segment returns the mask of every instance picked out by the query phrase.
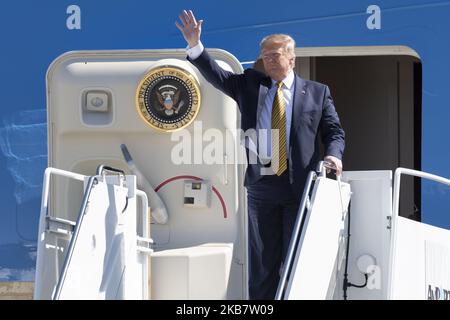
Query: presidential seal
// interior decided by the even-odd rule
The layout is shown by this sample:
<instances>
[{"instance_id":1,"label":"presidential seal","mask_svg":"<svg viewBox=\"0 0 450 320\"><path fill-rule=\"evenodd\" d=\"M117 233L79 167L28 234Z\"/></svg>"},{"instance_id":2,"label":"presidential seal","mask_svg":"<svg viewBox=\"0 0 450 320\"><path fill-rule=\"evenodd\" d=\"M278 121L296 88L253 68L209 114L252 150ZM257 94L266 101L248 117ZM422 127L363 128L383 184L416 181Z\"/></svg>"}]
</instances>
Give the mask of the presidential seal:
<instances>
[{"instance_id":1,"label":"presidential seal","mask_svg":"<svg viewBox=\"0 0 450 320\"><path fill-rule=\"evenodd\" d=\"M138 112L145 122L153 128L167 132L172 132L183 128L189 125L195 118L199 110L201 97L198 83L194 77L185 70L174 66L163 66L149 71L140 82L136 94L136 103Z\"/></svg>"}]
</instances>

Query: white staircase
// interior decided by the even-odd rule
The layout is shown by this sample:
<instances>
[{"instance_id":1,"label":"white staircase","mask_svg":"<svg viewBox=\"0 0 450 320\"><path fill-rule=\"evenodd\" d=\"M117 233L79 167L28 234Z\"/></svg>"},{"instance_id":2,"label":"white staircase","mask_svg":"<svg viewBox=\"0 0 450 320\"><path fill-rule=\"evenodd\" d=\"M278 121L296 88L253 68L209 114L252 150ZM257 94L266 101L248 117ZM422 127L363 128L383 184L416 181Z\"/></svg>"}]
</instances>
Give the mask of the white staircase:
<instances>
[{"instance_id":1,"label":"white staircase","mask_svg":"<svg viewBox=\"0 0 450 320\"><path fill-rule=\"evenodd\" d=\"M326 178L324 174L310 173L301 204L297 221L276 298L282 299L450 299L450 231L398 216L399 209L400 181L401 175L409 175L431 180L446 185L450 185L450 180L420 171L398 168L395 173L394 184L391 171L374 171L344 172L341 182Z\"/></svg>"},{"instance_id":2,"label":"white staircase","mask_svg":"<svg viewBox=\"0 0 450 320\"><path fill-rule=\"evenodd\" d=\"M125 176L123 172L113 176L106 176L104 171L113 169L101 167L97 175L90 177L48 167L45 173L39 230L35 288L34 299L148 299L148 255L153 251L149 248L152 241L148 237L147 197L145 193L136 189L135 176ZM55 215L49 215L49 195L51 176L60 176L84 182L84 195L77 221L64 220ZM141 210L137 210L137 198L141 200Z\"/></svg>"}]
</instances>

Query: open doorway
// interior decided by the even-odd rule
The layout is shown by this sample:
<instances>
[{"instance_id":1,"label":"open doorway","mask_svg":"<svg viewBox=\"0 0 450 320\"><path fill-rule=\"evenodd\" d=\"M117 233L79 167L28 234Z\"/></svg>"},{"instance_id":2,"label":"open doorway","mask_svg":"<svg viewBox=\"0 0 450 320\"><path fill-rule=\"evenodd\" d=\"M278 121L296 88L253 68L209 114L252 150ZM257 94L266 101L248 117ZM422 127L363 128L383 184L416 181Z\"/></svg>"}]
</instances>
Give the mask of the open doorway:
<instances>
[{"instance_id":1,"label":"open doorway","mask_svg":"<svg viewBox=\"0 0 450 320\"><path fill-rule=\"evenodd\" d=\"M405 47L329 47L327 48L296 48L296 71L301 77L329 85L343 128L346 133L346 147L344 157L344 171L372 170L394 170L398 167L403 167L421 170L422 76L422 67L420 59L415 51ZM409 177L405 177L401 187L400 215L420 222L421 194L420 179ZM256 61L255 68L264 71L262 61Z\"/></svg>"}]
</instances>

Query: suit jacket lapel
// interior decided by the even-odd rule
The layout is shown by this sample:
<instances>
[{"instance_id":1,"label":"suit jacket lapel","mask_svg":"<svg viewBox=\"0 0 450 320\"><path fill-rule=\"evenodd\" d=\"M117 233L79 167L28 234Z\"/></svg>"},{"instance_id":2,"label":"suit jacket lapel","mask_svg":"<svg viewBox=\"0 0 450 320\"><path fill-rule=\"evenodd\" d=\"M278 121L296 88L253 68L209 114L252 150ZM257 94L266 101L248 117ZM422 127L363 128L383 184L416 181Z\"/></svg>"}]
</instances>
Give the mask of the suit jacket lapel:
<instances>
[{"instance_id":1,"label":"suit jacket lapel","mask_svg":"<svg viewBox=\"0 0 450 320\"><path fill-rule=\"evenodd\" d=\"M296 75L295 76L295 86L293 102L293 109L291 123L291 130L289 142L291 147L293 144L293 140L296 134L298 128L300 115L303 109L306 93L307 95L307 88L306 83L303 79Z\"/></svg>"}]
</instances>

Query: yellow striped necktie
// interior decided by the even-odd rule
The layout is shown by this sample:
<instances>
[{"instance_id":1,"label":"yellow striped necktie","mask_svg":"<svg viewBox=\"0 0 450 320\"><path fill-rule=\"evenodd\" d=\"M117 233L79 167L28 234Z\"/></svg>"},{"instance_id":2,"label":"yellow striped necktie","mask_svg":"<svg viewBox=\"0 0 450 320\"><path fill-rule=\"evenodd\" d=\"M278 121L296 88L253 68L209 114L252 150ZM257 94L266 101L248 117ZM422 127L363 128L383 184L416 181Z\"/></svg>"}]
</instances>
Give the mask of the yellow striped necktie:
<instances>
[{"instance_id":1,"label":"yellow striped necktie","mask_svg":"<svg viewBox=\"0 0 450 320\"><path fill-rule=\"evenodd\" d=\"M272 116L271 120L272 128L272 136L271 140L272 144L272 167L274 167L274 159L278 159L278 168L275 167L276 173L279 177L287 168L286 136L286 121L285 102L283 93L282 88L283 82L276 82L277 87L277 91L275 95L273 104L272 109ZM275 129L278 133L278 138L273 134Z\"/></svg>"}]
</instances>

